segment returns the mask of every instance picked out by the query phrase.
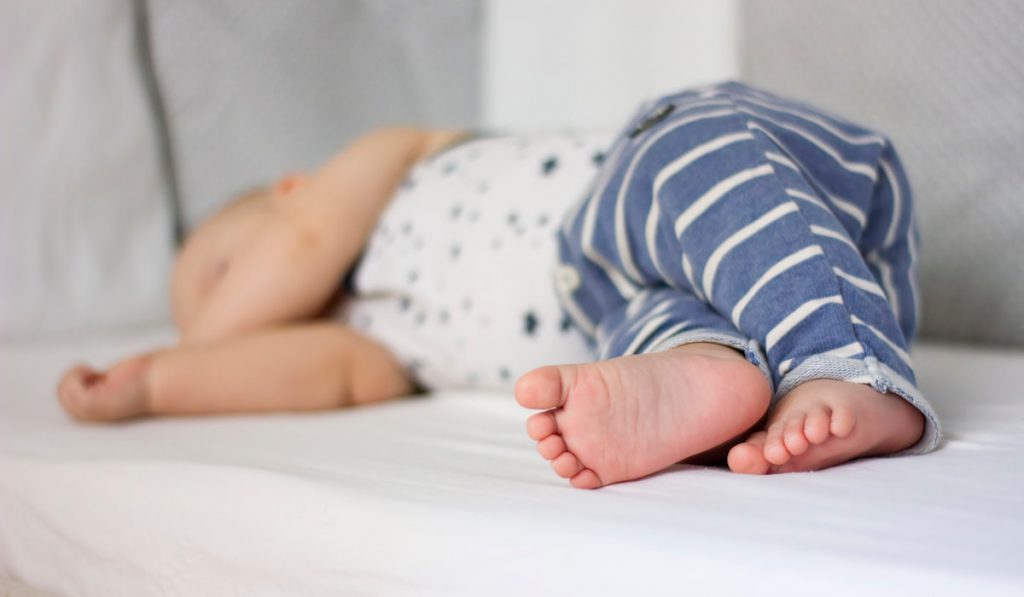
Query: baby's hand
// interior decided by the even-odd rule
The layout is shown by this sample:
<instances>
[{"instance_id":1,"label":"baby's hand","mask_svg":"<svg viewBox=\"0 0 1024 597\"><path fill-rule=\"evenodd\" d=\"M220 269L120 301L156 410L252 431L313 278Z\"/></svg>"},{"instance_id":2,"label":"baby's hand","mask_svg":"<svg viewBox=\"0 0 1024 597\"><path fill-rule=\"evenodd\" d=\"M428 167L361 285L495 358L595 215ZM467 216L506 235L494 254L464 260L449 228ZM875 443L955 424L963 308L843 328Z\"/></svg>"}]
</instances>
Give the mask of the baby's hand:
<instances>
[{"instance_id":1,"label":"baby's hand","mask_svg":"<svg viewBox=\"0 0 1024 597\"><path fill-rule=\"evenodd\" d=\"M123 360L107 371L99 371L81 364L66 372L59 383L57 391L61 404L72 417L80 421L107 422L131 418L146 414L148 410L146 379L151 355L145 354Z\"/></svg>"}]
</instances>

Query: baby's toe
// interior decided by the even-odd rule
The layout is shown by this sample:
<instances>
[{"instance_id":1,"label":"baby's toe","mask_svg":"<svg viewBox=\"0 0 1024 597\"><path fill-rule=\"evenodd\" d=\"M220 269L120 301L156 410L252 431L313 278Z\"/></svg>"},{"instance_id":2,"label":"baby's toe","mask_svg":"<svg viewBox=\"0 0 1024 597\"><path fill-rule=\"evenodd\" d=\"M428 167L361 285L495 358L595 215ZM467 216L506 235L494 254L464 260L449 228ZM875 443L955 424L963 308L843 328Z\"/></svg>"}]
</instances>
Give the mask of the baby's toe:
<instances>
[{"instance_id":1,"label":"baby's toe","mask_svg":"<svg viewBox=\"0 0 1024 597\"><path fill-rule=\"evenodd\" d=\"M537 449L541 456L548 460L552 460L556 458L566 451L566 447L564 441L560 435L552 434L538 442Z\"/></svg>"},{"instance_id":2,"label":"baby's toe","mask_svg":"<svg viewBox=\"0 0 1024 597\"><path fill-rule=\"evenodd\" d=\"M727 458L728 466L733 472L745 474L765 474L771 465L764 457L764 444L767 436L763 430L751 435L743 442L731 448Z\"/></svg>"},{"instance_id":3,"label":"baby's toe","mask_svg":"<svg viewBox=\"0 0 1024 597\"><path fill-rule=\"evenodd\" d=\"M564 401L563 390L563 376L575 369L569 366L546 366L531 371L522 376L516 383L514 392L517 402L524 407L534 409L550 409L560 407Z\"/></svg>"},{"instance_id":4,"label":"baby's toe","mask_svg":"<svg viewBox=\"0 0 1024 597\"><path fill-rule=\"evenodd\" d=\"M550 410L530 416L527 421L527 431L530 438L539 441L553 434L557 429L557 424L553 414Z\"/></svg>"},{"instance_id":5,"label":"baby's toe","mask_svg":"<svg viewBox=\"0 0 1024 597\"><path fill-rule=\"evenodd\" d=\"M833 408L831 417L830 430L831 434L840 438L848 436L853 430L856 420L856 416L853 409L845 402Z\"/></svg>"},{"instance_id":6,"label":"baby's toe","mask_svg":"<svg viewBox=\"0 0 1024 597\"><path fill-rule=\"evenodd\" d=\"M793 413L786 422L783 433L783 443L790 454L794 456L802 454L808 449L809 445L808 441L804 435L804 428L806 416L802 411L798 413Z\"/></svg>"},{"instance_id":7,"label":"baby's toe","mask_svg":"<svg viewBox=\"0 0 1024 597\"><path fill-rule=\"evenodd\" d=\"M564 478L570 478L574 476L584 468L576 456L570 452L566 451L551 461L551 466L558 475Z\"/></svg>"},{"instance_id":8,"label":"baby's toe","mask_svg":"<svg viewBox=\"0 0 1024 597\"><path fill-rule=\"evenodd\" d=\"M585 468L570 479L570 482L574 487L582 489L595 489L601 487L603 484L600 479L594 471Z\"/></svg>"},{"instance_id":9,"label":"baby's toe","mask_svg":"<svg viewBox=\"0 0 1024 597\"><path fill-rule=\"evenodd\" d=\"M784 422L778 421L769 426L766 437L764 451L764 456L771 464L778 465L785 464L791 456L783 442Z\"/></svg>"},{"instance_id":10,"label":"baby's toe","mask_svg":"<svg viewBox=\"0 0 1024 597\"><path fill-rule=\"evenodd\" d=\"M804 435L810 443L817 445L822 443L829 437L831 421L831 410L824 406L817 406L808 413L805 421L804 430Z\"/></svg>"}]
</instances>

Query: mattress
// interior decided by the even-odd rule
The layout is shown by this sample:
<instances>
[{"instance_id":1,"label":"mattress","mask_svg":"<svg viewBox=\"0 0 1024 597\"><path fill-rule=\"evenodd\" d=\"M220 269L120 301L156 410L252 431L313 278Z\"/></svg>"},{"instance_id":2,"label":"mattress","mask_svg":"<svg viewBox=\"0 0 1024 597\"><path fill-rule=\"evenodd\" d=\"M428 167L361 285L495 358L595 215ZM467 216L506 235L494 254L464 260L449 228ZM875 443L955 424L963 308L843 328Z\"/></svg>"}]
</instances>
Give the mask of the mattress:
<instances>
[{"instance_id":1,"label":"mattress","mask_svg":"<svg viewBox=\"0 0 1024 597\"><path fill-rule=\"evenodd\" d=\"M441 393L352 410L323 413L143 420L114 426L72 423L60 410L53 393L58 374L80 356L102 365L125 352L171 340L168 329L117 335L57 338L0 346L0 574L59 595L281 595L774 594L1009 595L1024 595L1024 353L925 343L914 350L923 389L943 418L947 436L940 450L924 456L863 460L821 472L759 477L734 475L724 470L681 465L645 479L592 491L575 490L550 470L523 431L527 414L507 394L475 392Z\"/></svg>"}]
</instances>

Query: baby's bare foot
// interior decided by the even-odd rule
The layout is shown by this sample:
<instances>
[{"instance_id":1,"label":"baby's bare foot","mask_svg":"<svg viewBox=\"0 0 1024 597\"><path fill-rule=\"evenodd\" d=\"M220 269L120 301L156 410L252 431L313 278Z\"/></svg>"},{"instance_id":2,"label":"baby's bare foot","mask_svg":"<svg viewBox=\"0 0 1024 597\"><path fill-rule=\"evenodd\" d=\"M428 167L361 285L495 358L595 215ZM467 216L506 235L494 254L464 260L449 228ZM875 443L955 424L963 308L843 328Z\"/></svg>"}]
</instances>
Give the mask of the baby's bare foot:
<instances>
[{"instance_id":1,"label":"baby's bare foot","mask_svg":"<svg viewBox=\"0 0 1024 597\"><path fill-rule=\"evenodd\" d=\"M721 444L746 431L764 415L770 398L770 388L763 374L738 352L718 344L689 344L664 352L623 357L589 364L545 367L531 371L518 380L515 391L517 400L523 407L548 410L530 417L527 423L528 435L538 442L538 450L560 476L568 478L574 487L591 488L642 477Z\"/></svg>"},{"instance_id":2,"label":"baby's bare foot","mask_svg":"<svg viewBox=\"0 0 1024 597\"><path fill-rule=\"evenodd\" d=\"M924 432L924 419L920 411L895 394L881 394L867 385L823 379L803 383L784 396L771 412L766 428L753 434L744 442L733 447L728 456L729 467L736 472L755 474L819 470L861 457L890 454L914 445Z\"/></svg>"},{"instance_id":3,"label":"baby's bare foot","mask_svg":"<svg viewBox=\"0 0 1024 597\"><path fill-rule=\"evenodd\" d=\"M105 422L130 418L147 413L147 401L145 379L149 367L150 355L141 355L121 361L107 371L98 371L83 365L77 366L65 373L58 386L58 397L65 410L75 419L83 421Z\"/></svg>"}]
</instances>

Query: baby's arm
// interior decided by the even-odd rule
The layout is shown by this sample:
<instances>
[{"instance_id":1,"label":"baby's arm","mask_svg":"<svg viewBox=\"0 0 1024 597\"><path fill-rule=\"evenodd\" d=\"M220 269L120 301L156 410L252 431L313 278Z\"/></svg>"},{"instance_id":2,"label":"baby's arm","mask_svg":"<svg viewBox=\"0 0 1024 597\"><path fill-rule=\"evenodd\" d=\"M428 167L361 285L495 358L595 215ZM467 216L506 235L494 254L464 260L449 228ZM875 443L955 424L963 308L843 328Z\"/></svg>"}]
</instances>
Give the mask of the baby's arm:
<instances>
[{"instance_id":1,"label":"baby's arm","mask_svg":"<svg viewBox=\"0 0 1024 597\"><path fill-rule=\"evenodd\" d=\"M85 366L73 368L65 374L57 391L63 407L76 419L90 421L111 421L146 415L187 415L244 412L316 410L367 403L410 394L415 390L405 372L386 349L378 343L348 328L332 323L311 323L264 330L207 344L175 347L125 359L106 371L97 371Z\"/></svg>"},{"instance_id":2,"label":"baby's arm","mask_svg":"<svg viewBox=\"0 0 1024 597\"><path fill-rule=\"evenodd\" d=\"M358 257L372 232L381 213L413 164L464 134L453 131L432 131L414 128L387 128L365 135L351 145L300 188L274 206L281 212L232 257L229 268L182 335L182 344L213 341L274 324L306 319L315 315L335 292L342 276Z\"/></svg>"}]
</instances>

